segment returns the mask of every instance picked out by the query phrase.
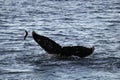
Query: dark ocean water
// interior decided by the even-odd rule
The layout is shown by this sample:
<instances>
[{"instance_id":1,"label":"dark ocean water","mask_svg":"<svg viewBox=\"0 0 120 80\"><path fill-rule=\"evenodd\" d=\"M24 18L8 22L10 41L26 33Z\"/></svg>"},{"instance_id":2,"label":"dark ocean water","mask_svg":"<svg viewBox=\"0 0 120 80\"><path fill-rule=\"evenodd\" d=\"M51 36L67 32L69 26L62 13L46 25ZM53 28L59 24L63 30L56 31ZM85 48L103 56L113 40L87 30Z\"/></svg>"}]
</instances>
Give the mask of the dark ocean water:
<instances>
[{"instance_id":1,"label":"dark ocean water","mask_svg":"<svg viewBox=\"0 0 120 80\"><path fill-rule=\"evenodd\" d=\"M0 80L120 80L120 0L0 0ZM73 46L77 45L84 46L88 47L95 46L95 50L94 54L87 58L82 59L78 58L68 58L64 59L52 57L48 56L46 52L41 48L38 45L33 39L31 33L33 30L42 35L47 36L63 46ZM30 33L26 40L24 40L24 32L25 28Z\"/></svg>"}]
</instances>

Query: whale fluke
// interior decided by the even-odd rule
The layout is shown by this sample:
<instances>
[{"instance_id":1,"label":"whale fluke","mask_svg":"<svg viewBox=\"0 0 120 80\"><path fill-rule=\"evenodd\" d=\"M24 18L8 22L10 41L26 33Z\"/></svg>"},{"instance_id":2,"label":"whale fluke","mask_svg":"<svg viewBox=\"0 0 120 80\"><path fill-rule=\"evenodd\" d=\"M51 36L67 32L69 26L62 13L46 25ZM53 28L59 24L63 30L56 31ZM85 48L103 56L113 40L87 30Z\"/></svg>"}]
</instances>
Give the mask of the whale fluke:
<instances>
[{"instance_id":1,"label":"whale fluke","mask_svg":"<svg viewBox=\"0 0 120 80\"><path fill-rule=\"evenodd\" d=\"M50 39L49 38L38 34L34 31L33 30L32 35L34 40L47 52L51 54L57 54L61 53L61 51L62 47L54 41Z\"/></svg>"},{"instance_id":2,"label":"whale fluke","mask_svg":"<svg viewBox=\"0 0 120 80\"><path fill-rule=\"evenodd\" d=\"M78 56L82 58L86 57L92 54L93 53L95 48L94 47L90 48L85 47L81 46L78 46L78 49L80 49L73 54L76 56Z\"/></svg>"},{"instance_id":3,"label":"whale fluke","mask_svg":"<svg viewBox=\"0 0 120 80\"><path fill-rule=\"evenodd\" d=\"M88 56L92 54L93 53L95 48L94 47L90 48L85 47L81 46L65 46L61 47L59 44L52 40L47 37L37 34L34 30L32 33L33 38L44 50L50 54L57 54L61 56L66 56L66 57L74 55L75 56L77 56L83 58Z\"/></svg>"},{"instance_id":4,"label":"whale fluke","mask_svg":"<svg viewBox=\"0 0 120 80\"><path fill-rule=\"evenodd\" d=\"M64 48L63 46L62 55L67 56L71 56L72 55L82 57L80 58L86 57L90 55L94 52L94 47L90 48L85 47L81 46L65 46Z\"/></svg>"}]
</instances>

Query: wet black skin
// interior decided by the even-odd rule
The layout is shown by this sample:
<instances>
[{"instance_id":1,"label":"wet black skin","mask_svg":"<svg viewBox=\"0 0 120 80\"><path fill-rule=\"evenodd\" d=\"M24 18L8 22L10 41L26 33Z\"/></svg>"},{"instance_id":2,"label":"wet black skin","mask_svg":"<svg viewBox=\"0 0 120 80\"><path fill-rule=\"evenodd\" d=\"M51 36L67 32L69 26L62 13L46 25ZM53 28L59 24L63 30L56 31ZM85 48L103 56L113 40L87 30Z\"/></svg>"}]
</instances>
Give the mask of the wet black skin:
<instances>
[{"instance_id":1,"label":"wet black skin","mask_svg":"<svg viewBox=\"0 0 120 80\"><path fill-rule=\"evenodd\" d=\"M86 57L92 54L94 50L94 47L90 48L85 47L81 46L66 46L62 48L62 53L60 54L67 56L72 56L70 55L78 56L82 58Z\"/></svg>"},{"instance_id":2,"label":"wet black skin","mask_svg":"<svg viewBox=\"0 0 120 80\"><path fill-rule=\"evenodd\" d=\"M33 31L32 34L33 38L44 50L50 54L60 54L62 47L58 44L52 40L47 37L40 35L39 35Z\"/></svg>"},{"instance_id":3,"label":"wet black skin","mask_svg":"<svg viewBox=\"0 0 120 80\"><path fill-rule=\"evenodd\" d=\"M65 46L63 47L59 45L59 44L52 40L47 37L40 35L33 31L32 34L33 38L46 52L50 54L57 54L61 56L66 56L66 57L74 55L75 56L81 57L82 58L86 57L90 55L94 52L94 47L90 48L85 47L81 46Z\"/></svg>"}]
</instances>

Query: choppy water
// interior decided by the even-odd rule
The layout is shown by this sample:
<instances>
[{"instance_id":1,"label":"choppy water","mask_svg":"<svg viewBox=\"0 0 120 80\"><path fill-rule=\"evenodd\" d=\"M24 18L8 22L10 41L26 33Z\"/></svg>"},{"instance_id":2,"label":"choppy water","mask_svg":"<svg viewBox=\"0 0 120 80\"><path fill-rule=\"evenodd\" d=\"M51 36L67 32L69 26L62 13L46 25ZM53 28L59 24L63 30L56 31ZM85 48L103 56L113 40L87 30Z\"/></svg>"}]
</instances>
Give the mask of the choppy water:
<instances>
[{"instance_id":1,"label":"choppy water","mask_svg":"<svg viewBox=\"0 0 120 80\"><path fill-rule=\"evenodd\" d=\"M3 80L120 80L120 0L0 0L0 79ZM47 36L54 40L58 43L64 46L72 45L72 46L76 45L80 45L89 47L91 46L95 46L95 50L94 55L84 59L74 58L63 59L57 58L51 58L46 55L47 53L36 44L32 38L31 33L33 30L42 35ZM23 37L24 33L24 29L28 30L29 34L28 38L24 42Z\"/></svg>"}]
</instances>

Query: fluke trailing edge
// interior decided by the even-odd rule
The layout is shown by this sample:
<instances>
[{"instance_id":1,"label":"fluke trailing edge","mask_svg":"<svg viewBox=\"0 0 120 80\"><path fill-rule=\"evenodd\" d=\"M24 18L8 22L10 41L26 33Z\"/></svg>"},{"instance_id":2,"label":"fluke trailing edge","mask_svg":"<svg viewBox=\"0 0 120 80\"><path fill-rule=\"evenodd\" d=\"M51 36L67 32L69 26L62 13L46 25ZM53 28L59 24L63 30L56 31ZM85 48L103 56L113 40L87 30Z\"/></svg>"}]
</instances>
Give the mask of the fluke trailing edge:
<instances>
[{"instance_id":1,"label":"fluke trailing edge","mask_svg":"<svg viewBox=\"0 0 120 80\"><path fill-rule=\"evenodd\" d=\"M65 56L68 57L74 55L72 56L77 56L82 58L86 57L90 55L94 52L94 47L90 48L85 47L81 46L65 46L63 47L54 41L50 39L49 38L38 34L34 31L32 33L33 40L34 39L39 45L40 46L48 53L51 54L57 54L61 56Z\"/></svg>"}]
</instances>

